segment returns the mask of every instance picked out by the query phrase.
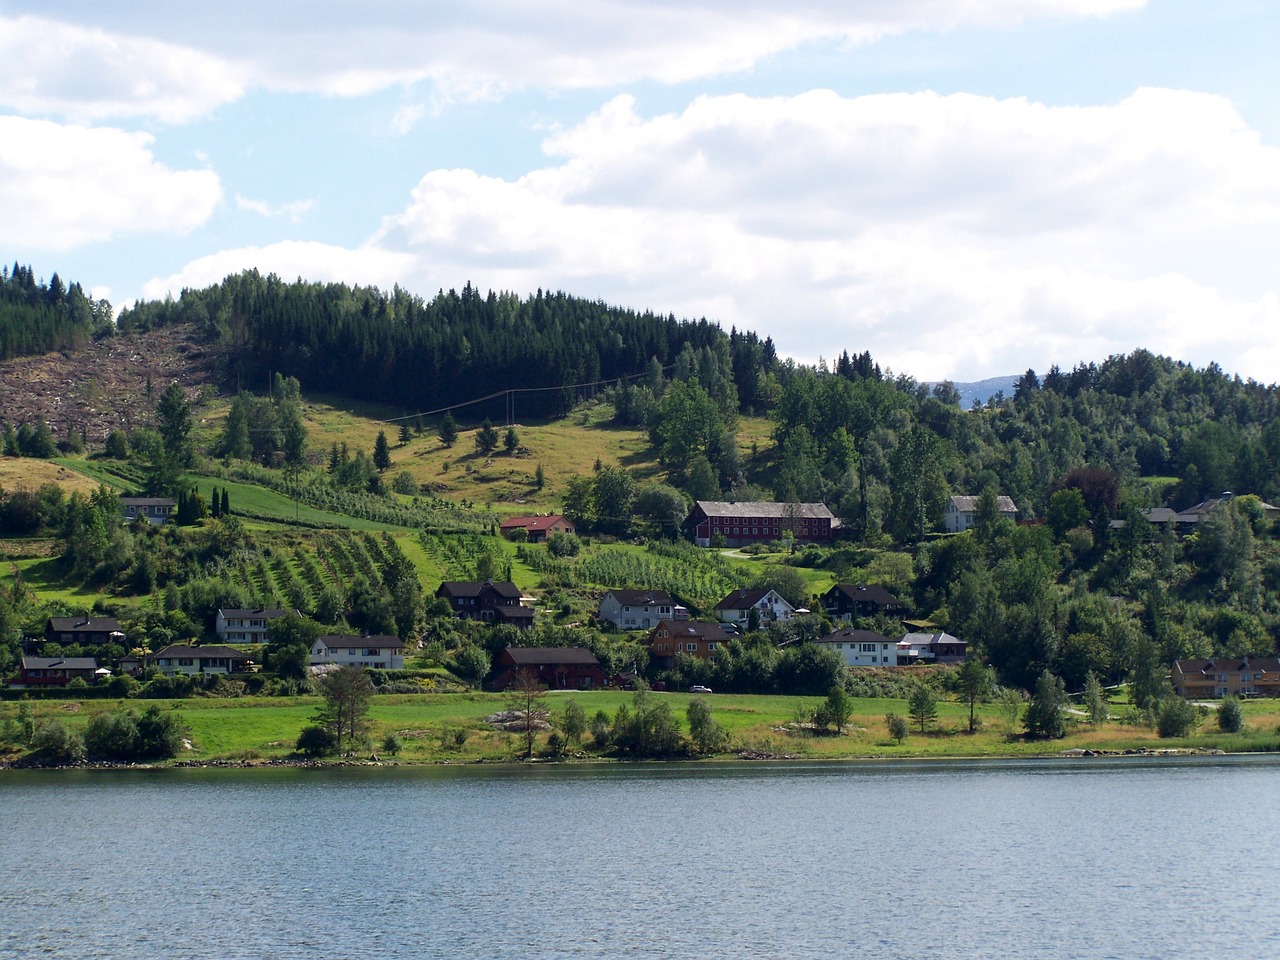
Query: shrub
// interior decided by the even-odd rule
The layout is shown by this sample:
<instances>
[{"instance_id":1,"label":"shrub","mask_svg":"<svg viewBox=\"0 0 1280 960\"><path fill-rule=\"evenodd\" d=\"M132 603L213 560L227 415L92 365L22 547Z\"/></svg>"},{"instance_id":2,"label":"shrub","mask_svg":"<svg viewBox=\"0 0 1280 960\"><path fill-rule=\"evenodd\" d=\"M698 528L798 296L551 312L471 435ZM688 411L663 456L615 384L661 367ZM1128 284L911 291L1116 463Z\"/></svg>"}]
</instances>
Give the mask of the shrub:
<instances>
[{"instance_id":1,"label":"shrub","mask_svg":"<svg viewBox=\"0 0 1280 960\"><path fill-rule=\"evenodd\" d=\"M1177 696L1171 696L1164 699L1159 706L1156 723L1157 732L1160 738L1180 738L1188 736L1193 730L1198 720L1196 708L1189 702Z\"/></svg>"},{"instance_id":2,"label":"shrub","mask_svg":"<svg viewBox=\"0 0 1280 960\"><path fill-rule=\"evenodd\" d=\"M131 762L164 759L176 756L182 748L183 725L177 714L161 711L157 705L151 705L140 716L129 710L123 714L109 713L99 714L91 719L85 733L85 746L90 756Z\"/></svg>"},{"instance_id":3,"label":"shrub","mask_svg":"<svg viewBox=\"0 0 1280 960\"><path fill-rule=\"evenodd\" d=\"M550 535L547 539L547 549L553 556L562 558L579 556L581 549L581 542L575 534L559 532Z\"/></svg>"},{"instance_id":4,"label":"shrub","mask_svg":"<svg viewBox=\"0 0 1280 960\"><path fill-rule=\"evenodd\" d=\"M393 733L389 733L382 739L381 749L386 753L392 756L398 755L403 748L403 742L397 734Z\"/></svg>"},{"instance_id":5,"label":"shrub","mask_svg":"<svg viewBox=\"0 0 1280 960\"><path fill-rule=\"evenodd\" d=\"M890 736L899 744L905 740L909 732L909 725L906 718L895 713L890 713L885 716L886 725Z\"/></svg>"},{"instance_id":6,"label":"shrub","mask_svg":"<svg viewBox=\"0 0 1280 960\"><path fill-rule=\"evenodd\" d=\"M337 737L327 727L313 725L303 728L297 739L295 746L298 751L307 755L315 757L327 755L336 751L338 744Z\"/></svg>"},{"instance_id":7,"label":"shrub","mask_svg":"<svg viewBox=\"0 0 1280 960\"><path fill-rule=\"evenodd\" d=\"M1233 697L1227 697L1222 700L1217 713L1217 723L1220 730L1227 733L1238 733L1243 727L1243 714L1240 701Z\"/></svg>"},{"instance_id":8,"label":"shrub","mask_svg":"<svg viewBox=\"0 0 1280 960\"><path fill-rule=\"evenodd\" d=\"M73 762L83 759L85 754L85 746L80 736L67 728L61 721L56 719L43 722L36 732L32 740L33 751L45 759L61 762Z\"/></svg>"}]
</instances>

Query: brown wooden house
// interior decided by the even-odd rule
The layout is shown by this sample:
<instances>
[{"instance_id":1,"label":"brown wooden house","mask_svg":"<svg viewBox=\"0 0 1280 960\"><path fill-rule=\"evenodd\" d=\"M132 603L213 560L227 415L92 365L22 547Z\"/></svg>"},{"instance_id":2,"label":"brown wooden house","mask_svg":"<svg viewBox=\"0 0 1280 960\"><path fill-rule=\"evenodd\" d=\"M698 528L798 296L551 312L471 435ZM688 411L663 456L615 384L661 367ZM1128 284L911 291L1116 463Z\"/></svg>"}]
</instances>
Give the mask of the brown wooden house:
<instances>
[{"instance_id":1,"label":"brown wooden house","mask_svg":"<svg viewBox=\"0 0 1280 960\"><path fill-rule=\"evenodd\" d=\"M515 682L517 674L523 670L535 675L542 685L550 689L589 689L607 685L607 678L594 654L584 648L570 647L522 648L508 646L498 656L490 686L495 690L505 690Z\"/></svg>"}]
</instances>

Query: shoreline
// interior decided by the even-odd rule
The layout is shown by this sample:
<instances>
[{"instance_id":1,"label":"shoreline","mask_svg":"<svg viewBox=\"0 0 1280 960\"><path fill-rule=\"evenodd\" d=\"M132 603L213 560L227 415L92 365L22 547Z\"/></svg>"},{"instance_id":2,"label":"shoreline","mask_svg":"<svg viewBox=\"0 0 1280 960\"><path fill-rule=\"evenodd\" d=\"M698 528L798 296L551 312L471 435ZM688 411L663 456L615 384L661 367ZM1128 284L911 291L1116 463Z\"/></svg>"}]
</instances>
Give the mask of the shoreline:
<instances>
[{"instance_id":1,"label":"shoreline","mask_svg":"<svg viewBox=\"0 0 1280 960\"><path fill-rule=\"evenodd\" d=\"M808 757L787 754L764 755L747 751L735 756L668 758L569 757L526 760L451 760L409 761L374 756L325 759L286 757L282 758L185 760L157 763L134 763L118 761L83 761L71 763L28 763L21 760L0 763L0 776L9 771L148 771L210 769L233 770L304 769L400 769L454 767L514 767L603 766L630 763L674 765L748 763L813 763L1001 761L1015 760L1031 762L1047 760L1117 758L1182 758L1200 756L1266 756L1274 751L1229 751L1211 747L1180 747L1154 748L1136 747L1119 749L1068 748L1058 752L1041 754L941 755L934 754L848 757Z\"/></svg>"}]
</instances>

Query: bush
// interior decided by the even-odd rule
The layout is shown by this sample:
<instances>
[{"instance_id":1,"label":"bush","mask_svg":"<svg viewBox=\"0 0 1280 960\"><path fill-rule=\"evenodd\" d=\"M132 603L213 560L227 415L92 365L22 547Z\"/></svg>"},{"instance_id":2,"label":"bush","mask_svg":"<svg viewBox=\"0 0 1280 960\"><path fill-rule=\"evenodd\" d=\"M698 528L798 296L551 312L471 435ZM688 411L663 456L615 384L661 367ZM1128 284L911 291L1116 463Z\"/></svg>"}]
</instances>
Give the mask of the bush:
<instances>
[{"instance_id":1,"label":"bush","mask_svg":"<svg viewBox=\"0 0 1280 960\"><path fill-rule=\"evenodd\" d=\"M75 762L84 758L85 746L79 735L67 729L61 721L56 719L43 722L35 733L31 743L33 751L48 760L60 762Z\"/></svg>"},{"instance_id":2,"label":"bush","mask_svg":"<svg viewBox=\"0 0 1280 960\"><path fill-rule=\"evenodd\" d=\"M1229 733L1238 733L1243 727L1243 714L1240 701L1233 697L1227 697L1222 700L1217 713L1217 725L1222 732Z\"/></svg>"},{"instance_id":3,"label":"bush","mask_svg":"<svg viewBox=\"0 0 1280 960\"><path fill-rule=\"evenodd\" d=\"M547 549L553 556L562 558L579 556L581 550L581 542L576 535L569 533L562 533L558 532L550 535L547 539Z\"/></svg>"},{"instance_id":4,"label":"bush","mask_svg":"<svg viewBox=\"0 0 1280 960\"><path fill-rule=\"evenodd\" d=\"M176 756L181 749L184 729L179 717L171 712L162 712L157 705L151 705L140 716L132 712L99 714L91 719L85 733L85 746L90 757L132 762L166 759Z\"/></svg>"},{"instance_id":5,"label":"bush","mask_svg":"<svg viewBox=\"0 0 1280 960\"><path fill-rule=\"evenodd\" d=\"M1160 738L1182 738L1188 736L1194 729L1198 720L1197 712L1194 705L1178 696L1170 696L1162 701L1158 710L1156 725L1157 732Z\"/></svg>"},{"instance_id":6,"label":"bush","mask_svg":"<svg viewBox=\"0 0 1280 960\"><path fill-rule=\"evenodd\" d=\"M304 728L297 739L295 747L298 751L312 757L324 756L336 751L338 744L337 737L326 727L312 725Z\"/></svg>"},{"instance_id":7,"label":"bush","mask_svg":"<svg viewBox=\"0 0 1280 960\"><path fill-rule=\"evenodd\" d=\"M905 740L909 733L909 725L907 719L900 715L894 713L890 713L885 716L886 725L890 736L899 744Z\"/></svg>"}]
</instances>

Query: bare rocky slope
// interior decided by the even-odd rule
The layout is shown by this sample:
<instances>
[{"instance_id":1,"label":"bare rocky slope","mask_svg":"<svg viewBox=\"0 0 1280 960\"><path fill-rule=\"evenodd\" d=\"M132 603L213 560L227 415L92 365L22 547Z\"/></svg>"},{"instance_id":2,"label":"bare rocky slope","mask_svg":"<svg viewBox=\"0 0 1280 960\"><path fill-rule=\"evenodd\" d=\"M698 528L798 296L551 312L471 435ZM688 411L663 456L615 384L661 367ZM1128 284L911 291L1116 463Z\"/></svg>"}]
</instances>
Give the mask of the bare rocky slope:
<instances>
[{"instance_id":1,"label":"bare rocky slope","mask_svg":"<svg viewBox=\"0 0 1280 960\"><path fill-rule=\"evenodd\" d=\"M83 429L89 444L101 444L111 430L149 424L153 403L170 383L177 380L192 397L205 385L215 383L216 348L197 339L193 326L175 325L139 334L123 335L92 342L81 351L66 351L0 362L0 422L33 423L42 414L58 439ZM148 398L147 383L151 382L152 396Z\"/></svg>"}]
</instances>

